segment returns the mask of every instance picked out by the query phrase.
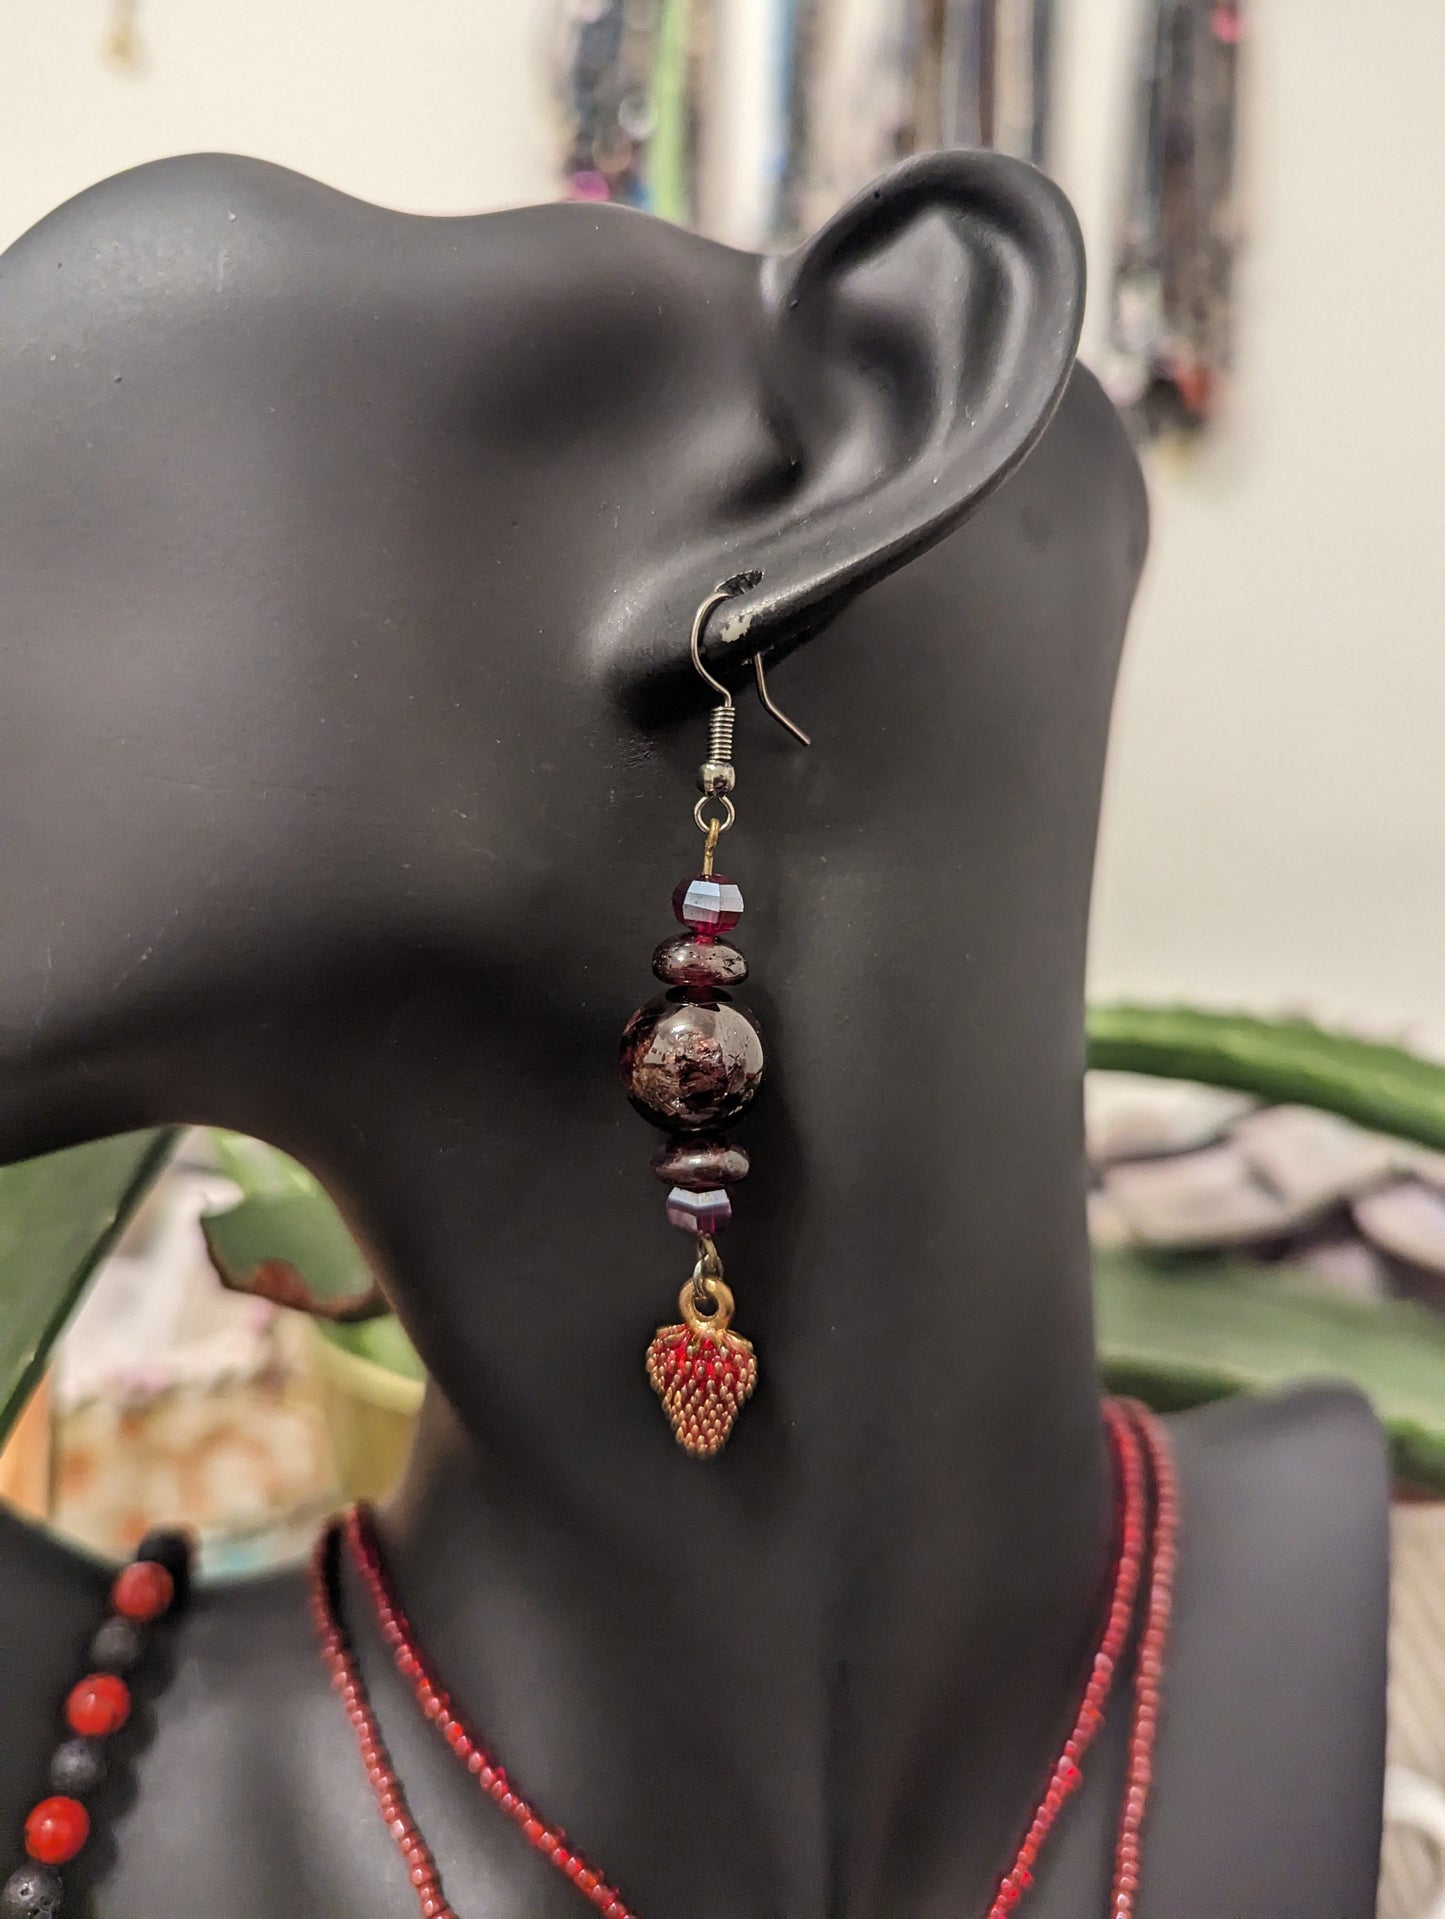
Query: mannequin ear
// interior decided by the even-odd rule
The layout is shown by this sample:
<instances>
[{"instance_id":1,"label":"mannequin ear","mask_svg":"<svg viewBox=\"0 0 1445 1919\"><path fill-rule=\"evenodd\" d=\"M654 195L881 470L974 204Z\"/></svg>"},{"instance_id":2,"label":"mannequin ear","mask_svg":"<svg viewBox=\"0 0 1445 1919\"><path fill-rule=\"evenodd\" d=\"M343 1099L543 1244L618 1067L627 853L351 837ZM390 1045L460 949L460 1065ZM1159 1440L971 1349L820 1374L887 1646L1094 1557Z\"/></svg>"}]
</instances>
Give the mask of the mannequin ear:
<instances>
[{"instance_id":1,"label":"mannequin ear","mask_svg":"<svg viewBox=\"0 0 1445 1919\"><path fill-rule=\"evenodd\" d=\"M902 164L847 205L816 237L794 252L761 264L772 413L795 480L768 508L768 522L739 533L734 560L762 576L715 614L707 633L707 652L717 662L794 642L824 622L850 595L939 540L1003 481L1039 438L1065 388L1074 360L1082 320L1085 268L1079 224L1063 194L1033 167L997 154L958 150L929 154Z\"/></svg>"}]
</instances>

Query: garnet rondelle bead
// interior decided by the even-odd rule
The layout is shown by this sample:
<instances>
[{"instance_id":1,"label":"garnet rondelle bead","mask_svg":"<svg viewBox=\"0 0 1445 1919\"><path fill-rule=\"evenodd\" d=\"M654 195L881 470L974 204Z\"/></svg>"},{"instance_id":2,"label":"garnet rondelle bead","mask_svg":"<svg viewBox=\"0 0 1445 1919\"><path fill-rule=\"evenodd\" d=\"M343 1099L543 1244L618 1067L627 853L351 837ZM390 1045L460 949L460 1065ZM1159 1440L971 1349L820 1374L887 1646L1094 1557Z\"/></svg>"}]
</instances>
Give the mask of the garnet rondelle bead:
<instances>
[{"instance_id":1,"label":"garnet rondelle bead","mask_svg":"<svg viewBox=\"0 0 1445 1919\"><path fill-rule=\"evenodd\" d=\"M750 1166L749 1155L743 1147L726 1141L685 1137L668 1142L654 1154L651 1164L654 1175L668 1185L681 1187L694 1192L704 1192L737 1184L747 1176Z\"/></svg>"},{"instance_id":2,"label":"garnet rondelle bead","mask_svg":"<svg viewBox=\"0 0 1445 1919\"><path fill-rule=\"evenodd\" d=\"M0 1909L7 1919L47 1919L61 1908L63 1896L63 1884L58 1874L41 1865L28 1865L20 1868L9 1877L0 1893Z\"/></svg>"},{"instance_id":3,"label":"garnet rondelle bead","mask_svg":"<svg viewBox=\"0 0 1445 1919\"><path fill-rule=\"evenodd\" d=\"M684 934L669 939L658 946L652 958L652 969L657 977L670 985L697 986L721 989L741 984L748 977L748 965L743 953L725 941Z\"/></svg>"},{"instance_id":4,"label":"garnet rondelle bead","mask_svg":"<svg viewBox=\"0 0 1445 1919\"><path fill-rule=\"evenodd\" d=\"M173 1600L175 1588L172 1576L165 1566L156 1561L136 1560L123 1568L116 1578L112 1591L112 1603L119 1614L133 1621L146 1622L153 1620L167 1611Z\"/></svg>"},{"instance_id":5,"label":"garnet rondelle bead","mask_svg":"<svg viewBox=\"0 0 1445 1919\"><path fill-rule=\"evenodd\" d=\"M109 1673L94 1673L80 1680L69 1693L66 1704L66 1718L73 1731L85 1737L102 1737L118 1730L129 1716L131 1701L129 1689L121 1678Z\"/></svg>"},{"instance_id":6,"label":"garnet rondelle bead","mask_svg":"<svg viewBox=\"0 0 1445 1919\"><path fill-rule=\"evenodd\" d=\"M86 1797L103 1783L107 1769L103 1749L92 1738L80 1737L63 1742L52 1756L50 1768L50 1784L55 1793L81 1799Z\"/></svg>"},{"instance_id":7,"label":"garnet rondelle bead","mask_svg":"<svg viewBox=\"0 0 1445 1919\"><path fill-rule=\"evenodd\" d=\"M89 1833L89 1817L83 1805L69 1796L57 1795L41 1800L28 1815L25 1827L26 1848L31 1857L45 1865L60 1865L72 1859L82 1848Z\"/></svg>"}]
</instances>

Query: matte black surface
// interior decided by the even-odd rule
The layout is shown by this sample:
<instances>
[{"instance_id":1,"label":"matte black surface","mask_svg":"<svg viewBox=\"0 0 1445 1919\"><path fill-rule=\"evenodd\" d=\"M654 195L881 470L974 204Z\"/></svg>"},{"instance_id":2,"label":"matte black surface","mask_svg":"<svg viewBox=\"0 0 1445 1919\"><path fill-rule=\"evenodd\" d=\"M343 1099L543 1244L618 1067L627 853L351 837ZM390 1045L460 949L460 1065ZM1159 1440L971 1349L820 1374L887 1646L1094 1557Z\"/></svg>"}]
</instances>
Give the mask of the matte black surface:
<instances>
[{"instance_id":1,"label":"matte black surface","mask_svg":"<svg viewBox=\"0 0 1445 1919\"><path fill-rule=\"evenodd\" d=\"M1041 178L1004 161L955 154L890 175L799 256L772 266L614 209L555 207L451 223L403 218L241 159L171 161L101 185L39 226L0 265L0 1151L6 1159L157 1121L213 1121L269 1138L314 1166L357 1222L439 1387L388 1531L401 1590L455 1695L525 1787L649 1919L964 1919L981 1911L1069 1717L1096 1624L1109 1515L1093 1373L1082 1203L1081 985L1091 857L1115 659L1146 542L1140 477L1111 408L1073 362L1082 280L1073 219ZM1377 1432L1356 1400L1329 1390L1182 1419L1185 1545L1142 1919L1362 1919L1372 1908L1382 1751L1386 1480ZM317 1660L295 1576L203 1595L165 1645L159 1705L142 1698L98 1807L88 1874L99 1919L400 1919L415 1908ZM737 825L724 861L747 895L748 996L769 1040L769 1085L739 1130L754 1163L724 1250L763 1382L722 1459L698 1465L674 1447L641 1362L690 1265L647 1164L656 1142L616 1085L615 1048L698 842L689 817L706 701L685 660L691 609L717 580L752 565L765 579L708 632L716 663L819 635L774 674L776 695L816 736L807 754L744 703ZM102 1575L10 1521L0 1531L0 1832L18 1833L103 1599ZM460 1912L559 1919L587 1908L468 1784L365 1641L384 1726ZM1048 1862L1029 1919L1101 1912L1118 1779L1097 1765ZM1063 390L1052 424L1011 482L920 558L1027 450Z\"/></svg>"}]
</instances>

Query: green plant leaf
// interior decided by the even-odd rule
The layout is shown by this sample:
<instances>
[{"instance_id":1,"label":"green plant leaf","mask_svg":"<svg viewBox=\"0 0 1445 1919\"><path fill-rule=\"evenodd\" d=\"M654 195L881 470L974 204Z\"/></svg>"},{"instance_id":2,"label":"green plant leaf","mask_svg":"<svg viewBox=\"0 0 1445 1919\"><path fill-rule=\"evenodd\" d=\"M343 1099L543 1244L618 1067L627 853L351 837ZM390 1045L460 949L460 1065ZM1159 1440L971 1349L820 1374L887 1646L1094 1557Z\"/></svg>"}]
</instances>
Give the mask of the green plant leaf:
<instances>
[{"instance_id":1,"label":"green plant leaf","mask_svg":"<svg viewBox=\"0 0 1445 1919\"><path fill-rule=\"evenodd\" d=\"M1095 1310L1101 1368L1110 1390L1134 1394L1158 1411L1176 1410L1242 1392L1263 1392L1306 1379L1327 1378L1351 1382L1368 1396L1389 1436L1396 1475L1404 1481L1445 1495L1445 1318L1411 1301L1361 1301L1323 1290L1307 1273L1222 1257L1167 1258L1130 1251L1094 1250Z\"/></svg>"},{"instance_id":2,"label":"green plant leaf","mask_svg":"<svg viewBox=\"0 0 1445 1919\"><path fill-rule=\"evenodd\" d=\"M1445 1151L1445 1066L1416 1057L1399 1047L1333 1034L1303 1020L1268 1020L1237 1013L1211 1012L1189 1007L1107 1004L1090 1007L1087 1020L1089 1066L1229 1087L1269 1101L1304 1105L1333 1112L1373 1131Z\"/></svg>"},{"instance_id":3,"label":"green plant leaf","mask_svg":"<svg viewBox=\"0 0 1445 1919\"><path fill-rule=\"evenodd\" d=\"M314 1198L324 1196L321 1186L307 1169L288 1155L253 1138L221 1129L212 1129L210 1135L219 1166L249 1198L298 1195Z\"/></svg>"},{"instance_id":4,"label":"green plant leaf","mask_svg":"<svg viewBox=\"0 0 1445 1919\"><path fill-rule=\"evenodd\" d=\"M261 1142L218 1131L213 1134L218 1160L243 1193L235 1207L206 1213L201 1223L214 1262L241 1273L270 1260L293 1266L317 1295L333 1298L362 1293L372 1281L369 1268L341 1214L318 1181L293 1158ZM424 1368L398 1321L390 1314L351 1325L315 1321L319 1333L336 1346L408 1379L424 1380Z\"/></svg>"},{"instance_id":5,"label":"green plant leaf","mask_svg":"<svg viewBox=\"0 0 1445 1919\"><path fill-rule=\"evenodd\" d=\"M392 1314L355 1325L339 1325L317 1322L317 1330L322 1337L342 1350L355 1355L401 1377L421 1382L427 1377L422 1363L399 1321Z\"/></svg>"},{"instance_id":6,"label":"green plant leaf","mask_svg":"<svg viewBox=\"0 0 1445 1919\"><path fill-rule=\"evenodd\" d=\"M180 1134L176 1128L119 1136L0 1168L0 1442L9 1432L46 1367L55 1344L90 1279L173 1154Z\"/></svg>"}]
</instances>

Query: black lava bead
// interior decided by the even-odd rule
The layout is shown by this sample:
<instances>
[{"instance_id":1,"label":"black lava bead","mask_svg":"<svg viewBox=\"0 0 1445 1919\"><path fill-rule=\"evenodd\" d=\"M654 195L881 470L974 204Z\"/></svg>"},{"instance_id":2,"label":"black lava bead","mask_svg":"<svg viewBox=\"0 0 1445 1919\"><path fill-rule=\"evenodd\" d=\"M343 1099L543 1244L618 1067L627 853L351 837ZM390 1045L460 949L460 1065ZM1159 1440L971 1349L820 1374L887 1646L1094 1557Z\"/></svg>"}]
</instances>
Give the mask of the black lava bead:
<instances>
[{"instance_id":1,"label":"black lava bead","mask_svg":"<svg viewBox=\"0 0 1445 1919\"><path fill-rule=\"evenodd\" d=\"M120 1675L130 1671L138 1662L144 1647L144 1640L138 1628L131 1622L119 1616L113 1616L100 1627L92 1639L90 1651L92 1664L96 1670Z\"/></svg>"},{"instance_id":2,"label":"black lava bead","mask_svg":"<svg viewBox=\"0 0 1445 1919\"><path fill-rule=\"evenodd\" d=\"M103 1752L98 1742L85 1738L72 1738L58 1747L51 1760L50 1781L53 1792L83 1800L103 1782L107 1769Z\"/></svg>"},{"instance_id":3,"label":"black lava bead","mask_svg":"<svg viewBox=\"0 0 1445 1919\"><path fill-rule=\"evenodd\" d=\"M725 941L714 939L704 941L691 933L665 940L655 951L651 967L657 977L671 985L693 986L721 989L742 983L748 976L748 962L739 950Z\"/></svg>"},{"instance_id":4,"label":"black lava bead","mask_svg":"<svg viewBox=\"0 0 1445 1919\"><path fill-rule=\"evenodd\" d=\"M619 1061L623 1083L634 1106L654 1124L676 1131L708 1130L731 1122L751 1104L763 1077L763 1052L759 1031L750 1016L721 995L690 988L677 988L650 1001L634 1014L623 1034Z\"/></svg>"},{"instance_id":5,"label":"black lava bead","mask_svg":"<svg viewBox=\"0 0 1445 1919\"><path fill-rule=\"evenodd\" d=\"M683 1136L667 1143L654 1154L651 1164L655 1176L668 1185L680 1187L689 1192L710 1193L737 1183L746 1177L750 1166L749 1156L743 1147L726 1141Z\"/></svg>"},{"instance_id":6,"label":"black lava bead","mask_svg":"<svg viewBox=\"0 0 1445 1919\"><path fill-rule=\"evenodd\" d=\"M170 1573L174 1588L173 1607L181 1605L187 1597L194 1556L193 1542L190 1534L180 1529L158 1528L147 1533L142 1539L134 1555L136 1560L159 1563Z\"/></svg>"},{"instance_id":7,"label":"black lava bead","mask_svg":"<svg viewBox=\"0 0 1445 1919\"><path fill-rule=\"evenodd\" d=\"M62 1881L56 1872L40 1865L25 1865L10 1876L0 1894L0 1908L8 1919L47 1919L61 1908L63 1895Z\"/></svg>"}]
</instances>

